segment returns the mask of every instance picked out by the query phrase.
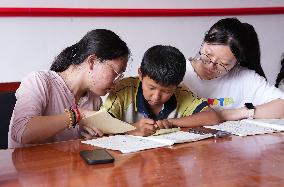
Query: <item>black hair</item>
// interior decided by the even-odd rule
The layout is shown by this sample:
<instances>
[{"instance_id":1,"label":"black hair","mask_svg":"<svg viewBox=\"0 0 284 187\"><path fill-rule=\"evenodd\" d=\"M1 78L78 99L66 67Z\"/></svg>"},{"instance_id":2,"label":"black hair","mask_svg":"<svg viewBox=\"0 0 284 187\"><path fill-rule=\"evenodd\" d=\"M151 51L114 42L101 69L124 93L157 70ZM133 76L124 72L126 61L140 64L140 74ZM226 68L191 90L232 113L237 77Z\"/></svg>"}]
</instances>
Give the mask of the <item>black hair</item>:
<instances>
[{"instance_id":1,"label":"black hair","mask_svg":"<svg viewBox=\"0 0 284 187\"><path fill-rule=\"evenodd\" d=\"M157 45L148 49L145 53L143 57L140 69L142 74L142 77L148 76L152 79L157 83L162 85L165 86L175 85L176 86L181 83L185 74L186 66L186 60L183 54L176 48L171 46Z\"/></svg>"},{"instance_id":2,"label":"black hair","mask_svg":"<svg viewBox=\"0 0 284 187\"><path fill-rule=\"evenodd\" d=\"M281 64L281 68L279 73L278 73L275 86L278 87L279 85L279 84L284 77L284 52L282 55Z\"/></svg>"},{"instance_id":3,"label":"black hair","mask_svg":"<svg viewBox=\"0 0 284 187\"><path fill-rule=\"evenodd\" d=\"M53 63L49 69L58 72L62 72L68 68L71 64L76 65L81 64L89 56L94 54L102 62L105 60L112 60L121 57L129 57L130 51L125 42L120 39L120 37L113 32L109 30L103 29L97 29L88 32L80 41L71 46L64 49L55 59Z\"/></svg>"},{"instance_id":4,"label":"black hair","mask_svg":"<svg viewBox=\"0 0 284 187\"><path fill-rule=\"evenodd\" d=\"M256 32L253 26L247 23L242 23L236 18L226 18L220 20L213 25L205 36L204 41L209 44L228 45L241 67L245 67L251 70L253 70L261 76L266 77L260 63L260 49L258 37Z\"/></svg>"}]
</instances>

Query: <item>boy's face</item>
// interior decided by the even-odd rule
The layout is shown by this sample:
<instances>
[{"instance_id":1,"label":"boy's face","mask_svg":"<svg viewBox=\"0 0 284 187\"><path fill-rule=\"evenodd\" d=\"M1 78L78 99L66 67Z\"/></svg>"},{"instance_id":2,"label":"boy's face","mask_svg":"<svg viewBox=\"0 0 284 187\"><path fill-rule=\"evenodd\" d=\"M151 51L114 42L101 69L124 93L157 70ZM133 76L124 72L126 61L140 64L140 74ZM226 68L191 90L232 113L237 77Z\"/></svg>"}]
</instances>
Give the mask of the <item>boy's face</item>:
<instances>
[{"instance_id":1,"label":"boy's face","mask_svg":"<svg viewBox=\"0 0 284 187\"><path fill-rule=\"evenodd\" d=\"M177 87L178 86L161 86L161 85L156 83L154 80L147 76L143 77L139 75L139 78L142 83L143 95L146 100L151 107L159 107L161 106L168 101L175 91Z\"/></svg>"}]
</instances>

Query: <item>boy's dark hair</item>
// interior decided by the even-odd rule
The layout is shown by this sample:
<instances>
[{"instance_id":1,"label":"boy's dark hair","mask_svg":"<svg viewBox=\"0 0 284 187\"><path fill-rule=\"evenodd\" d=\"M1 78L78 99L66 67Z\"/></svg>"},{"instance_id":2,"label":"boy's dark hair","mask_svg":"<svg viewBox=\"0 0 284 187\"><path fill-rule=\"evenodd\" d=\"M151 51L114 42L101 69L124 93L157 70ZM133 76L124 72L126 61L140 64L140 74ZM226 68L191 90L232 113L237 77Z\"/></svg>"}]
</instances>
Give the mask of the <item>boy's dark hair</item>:
<instances>
[{"instance_id":1,"label":"boy's dark hair","mask_svg":"<svg viewBox=\"0 0 284 187\"><path fill-rule=\"evenodd\" d=\"M220 20L213 25L209 30L207 34L205 35L204 42L211 44L224 45L228 45L240 65L254 71L265 78L266 78L263 70L260 63L260 47L258 37L253 26L247 23L242 23L236 18L226 18Z\"/></svg>"},{"instance_id":2,"label":"boy's dark hair","mask_svg":"<svg viewBox=\"0 0 284 187\"><path fill-rule=\"evenodd\" d=\"M130 53L129 49L124 41L120 39L120 37L113 32L109 30L105 29L97 29L88 32L80 41L73 45L64 49L55 59L53 63L49 69L56 72L62 72L68 68L71 64L78 65L82 63L89 56L95 54L98 59L102 62L105 60L111 60L116 59L120 57L124 57L128 58Z\"/></svg>"},{"instance_id":3,"label":"boy's dark hair","mask_svg":"<svg viewBox=\"0 0 284 187\"><path fill-rule=\"evenodd\" d=\"M279 85L279 84L284 77L284 54L283 52L281 59L282 57L281 62L281 68L279 73L278 73L275 86L278 87Z\"/></svg>"},{"instance_id":4,"label":"boy's dark hair","mask_svg":"<svg viewBox=\"0 0 284 187\"><path fill-rule=\"evenodd\" d=\"M142 77L148 76L157 83L164 86L179 85L183 79L186 69L186 60L183 54L176 48L171 46L157 45L148 49L145 53L143 57L140 69L142 74Z\"/></svg>"}]
</instances>

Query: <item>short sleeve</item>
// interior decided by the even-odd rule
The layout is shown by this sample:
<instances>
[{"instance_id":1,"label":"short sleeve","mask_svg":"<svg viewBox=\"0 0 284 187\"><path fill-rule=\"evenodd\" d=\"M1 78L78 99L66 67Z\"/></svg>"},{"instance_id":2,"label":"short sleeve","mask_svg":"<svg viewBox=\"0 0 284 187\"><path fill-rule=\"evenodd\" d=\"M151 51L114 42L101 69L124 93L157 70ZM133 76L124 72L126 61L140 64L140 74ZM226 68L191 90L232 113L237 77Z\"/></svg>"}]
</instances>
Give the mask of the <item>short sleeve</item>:
<instances>
[{"instance_id":1,"label":"short sleeve","mask_svg":"<svg viewBox=\"0 0 284 187\"><path fill-rule=\"evenodd\" d=\"M177 89L179 89L178 94L177 100L178 108L178 113L182 115L180 116L183 117L191 115L202 111L208 107L209 106L206 98L201 98L191 92L184 86L181 87Z\"/></svg>"},{"instance_id":2,"label":"short sleeve","mask_svg":"<svg viewBox=\"0 0 284 187\"><path fill-rule=\"evenodd\" d=\"M123 106L123 101L121 99L120 100L118 95L115 91L110 93L109 94L106 99L104 103L103 104L102 108L104 109L114 117L118 119L122 120Z\"/></svg>"},{"instance_id":3,"label":"short sleeve","mask_svg":"<svg viewBox=\"0 0 284 187\"><path fill-rule=\"evenodd\" d=\"M251 73L251 74L246 76L246 80L244 82L245 86L246 85L244 90L243 90L245 97L248 100L245 102L251 102L255 105L259 105L270 102L277 99L284 99L284 92L277 88L273 85L269 84L263 77L255 73Z\"/></svg>"}]
</instances>

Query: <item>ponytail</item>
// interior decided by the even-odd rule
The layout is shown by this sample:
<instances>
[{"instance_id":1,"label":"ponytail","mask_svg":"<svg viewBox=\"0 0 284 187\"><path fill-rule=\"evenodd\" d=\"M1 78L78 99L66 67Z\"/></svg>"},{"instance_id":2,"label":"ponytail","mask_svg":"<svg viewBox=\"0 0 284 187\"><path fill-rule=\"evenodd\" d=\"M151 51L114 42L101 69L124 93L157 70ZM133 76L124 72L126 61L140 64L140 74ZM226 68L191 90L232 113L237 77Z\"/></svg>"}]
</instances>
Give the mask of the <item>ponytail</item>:
<instances>
[{"instance_id":1,"label":"ponytail","mask_svg":"<svg viewBox=\"0 0 284 187\"><path fill-rule=\"evenodd\" d=\"M284 77L284 53L282 54L281 67L280 72L278 73L275 86L278 87L279 85L279 84Z\"/></svg>"},{"instance_id":2,"label":"ponytail","mask_svg":"<svg viewBox=\"0 0 284 187\"><path fill-rule=\"evenodd\" d=\"M109 30L103 29L98 29L88 32L80 41L73 45L64 49L55 59L53 63L49 69L56 72L61 72L66 70L70 65L78 65L82 63L89 56L95 54L97 58L102 61L107 60L112 60L121 57L129 57L130 51L125 42L117 35L113 32Z\"/></svg>"},{"instance_id":3,"label":"ponytail","mask_svg":"<svg viewBox=\"0 0 284 187\"><path fill-rule=\"evenodd\" d=\"M213 25L205 36L204 41L205 42L210 44L225 45L229 46L237 61L240 65L254 71L265 78L266 78L263 70L260 63L260 49L258 37L253 26L247 23L242 23L236 18L226 18L220 20Z\"/></svg>"},{"instance_id":4,"label":"ponytail","mask_svg":"<svg viewBox=\"0 0 284 187\"><path fill-rule=\"evenodd\" d=\"M55 59L53 64L51 65L50 70L57 72L62 72L66 70L72 63L76 57L76 48L78 44L77 43L73 45L64 49Z\"/></svg>"}]
</instances>

